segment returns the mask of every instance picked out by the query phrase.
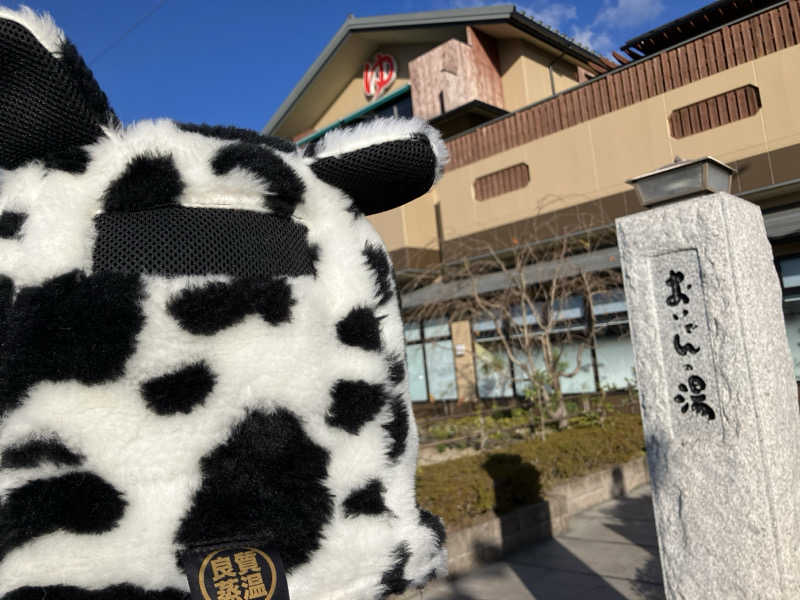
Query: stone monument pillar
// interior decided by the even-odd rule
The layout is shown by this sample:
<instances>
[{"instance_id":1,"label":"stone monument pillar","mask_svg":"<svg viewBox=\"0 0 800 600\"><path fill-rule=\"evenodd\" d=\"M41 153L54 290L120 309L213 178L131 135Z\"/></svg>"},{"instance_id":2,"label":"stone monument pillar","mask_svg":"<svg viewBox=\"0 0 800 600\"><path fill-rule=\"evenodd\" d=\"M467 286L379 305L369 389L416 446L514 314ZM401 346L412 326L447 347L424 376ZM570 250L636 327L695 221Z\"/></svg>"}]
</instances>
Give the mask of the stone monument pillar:
<instances>
[{"instance_id":1,"label":"stone monument pillar","mask_svg":"<svg viewBox=\"0 0 800 600\"><path fill-rule=\"evenodd\" d=\"M616 220L631 329L666 598L683 600L800 599L800 417L794 373L784 325L781 291L759 207L727 193L721 192L661 206Z\"/></svg>"}]
</instances>

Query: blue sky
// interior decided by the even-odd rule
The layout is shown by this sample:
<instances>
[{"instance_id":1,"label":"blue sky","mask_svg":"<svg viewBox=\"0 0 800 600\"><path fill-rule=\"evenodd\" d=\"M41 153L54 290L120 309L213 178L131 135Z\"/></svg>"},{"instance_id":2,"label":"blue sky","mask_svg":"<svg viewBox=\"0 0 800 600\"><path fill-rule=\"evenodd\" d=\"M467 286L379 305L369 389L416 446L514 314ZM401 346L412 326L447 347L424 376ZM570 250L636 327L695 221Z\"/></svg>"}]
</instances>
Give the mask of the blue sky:
<instances>
[{"instance_id":1,"label":"blue sky","mask_svg":"<svg viewBox=\"0 0 800 600\"><path fill-rule=\"evenodd\" d=\"M477 0L327 0L229 0L225 2L198 0L35 0L25 3L38 11L49 11L88 62L121 119L127 123L143 118L168 117L183 121L228 124L260 130L350 13L363 16L496 4ZM707 4L701 0L526 0L517 7L606 55L628 39Z\"/></svg>"}]
</instances>

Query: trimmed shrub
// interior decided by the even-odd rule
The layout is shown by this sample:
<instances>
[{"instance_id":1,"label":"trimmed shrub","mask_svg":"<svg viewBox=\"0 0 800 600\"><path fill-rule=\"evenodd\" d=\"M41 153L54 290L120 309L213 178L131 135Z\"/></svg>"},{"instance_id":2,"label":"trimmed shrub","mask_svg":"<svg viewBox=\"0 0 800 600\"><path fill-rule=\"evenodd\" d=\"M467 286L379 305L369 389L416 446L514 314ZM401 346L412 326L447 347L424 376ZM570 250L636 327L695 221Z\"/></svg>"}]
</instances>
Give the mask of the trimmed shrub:
<instances>
[{"instance_id":1,"label":"trimmed shrub","mask_svg":"<svg viewBox=\"0 0 800 600\"><path fill-rule=\"evenodd\" d=\"M625 462L644 454L644 443L641 419L638 415L616 414L607 418L602 425L583 426L552 433L544 440L528 440L476 455L421 467L417 471L417 497L422 507L442 517L447 527L459 529L483 520L489 515L506 513L518 507L542 501L544 493L563 480L584 475Z\"/></svg>"}]
</instances>

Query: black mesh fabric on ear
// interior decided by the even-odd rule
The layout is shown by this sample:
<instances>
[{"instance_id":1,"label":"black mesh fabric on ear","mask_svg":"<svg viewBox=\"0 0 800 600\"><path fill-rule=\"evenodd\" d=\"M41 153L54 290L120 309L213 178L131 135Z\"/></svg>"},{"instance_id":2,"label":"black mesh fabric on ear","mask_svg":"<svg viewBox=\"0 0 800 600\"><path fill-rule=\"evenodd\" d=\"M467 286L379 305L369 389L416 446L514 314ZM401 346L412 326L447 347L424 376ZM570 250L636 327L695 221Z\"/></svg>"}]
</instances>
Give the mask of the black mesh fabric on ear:
<instances>
[{"instance_id":1,"label":"black mesh fabric on ear","mask_svg":"<svg viewBox=\"0 0 800 600\"><path fill-rule=\"evenodd\" d=\"M70 74L72 69L64 69L60 62L45 49L28 30L18 23L5 19L0 19L0 124L0 168L12 169L32 159L45 157L50 151L89 144L101 134L97 117L89 108L80 87Z\"/></svg>"},{"instance_id":2,"label":"black mesh fabric on ear","mask_svg":"<svg viewBox=\"0 0 800 600\"><path fill-rule=\"evenodd\" d=\"M170 276L220 274L242 277L264 278L283 275L294 276L315 273L314 263L315 253L307 241L307 228L297 222L268 213L245 210L206 208L173 207L143 211L103 213L94 218L97 235L92 267L95 272L144 273Z\"/></svg>"},{"instance_id":3,"label":"black mesh fabric on ear","mask_svg":"<svg viewBox=\"0 0 800 600\"><path fill-rule=\"evenodd\" d=\"M322 180L345 191L354 201L361 212L367 215L385 211L401 205L422 195L430 189L436 174L436 157L426 136L418 135L405 140L386 142L337 156L319 159L311 165L312 171Z\"/></svg>"}]
</instances>

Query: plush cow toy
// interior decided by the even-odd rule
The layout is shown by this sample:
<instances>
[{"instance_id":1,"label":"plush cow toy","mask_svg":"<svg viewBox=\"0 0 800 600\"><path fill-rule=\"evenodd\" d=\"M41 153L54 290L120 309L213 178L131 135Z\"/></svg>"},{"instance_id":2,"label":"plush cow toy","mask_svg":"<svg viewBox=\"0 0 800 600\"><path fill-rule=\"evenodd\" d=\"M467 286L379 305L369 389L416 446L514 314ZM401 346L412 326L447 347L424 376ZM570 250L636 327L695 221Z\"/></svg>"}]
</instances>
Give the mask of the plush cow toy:
<instances>
[{"instance_id":1,"label":"plush cow toy","mask_svg":"<svg viewBox=\"0 0 800 600\"><path fill-rule=\"evenodd\" d=\"M442 524L415 504L414 478L418 440L407 393L402 326L391 265L382 242L364 216L401 205L425 193L440 174L447 153L437 132L420 120L384 120L326 134L312 149L245 130L156 120L121 127L83 60L48 16L0 8L0 518L0 600L176 600L190 597L220 600L302 599L376 599L422 583L445 570Z\"/></svg>"}]
</instances>

